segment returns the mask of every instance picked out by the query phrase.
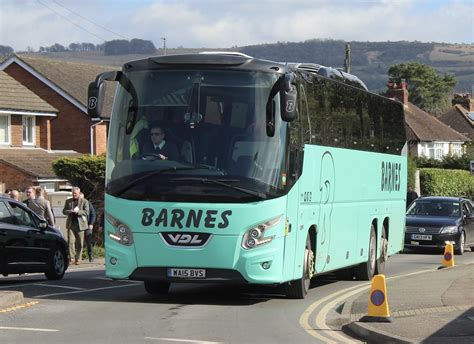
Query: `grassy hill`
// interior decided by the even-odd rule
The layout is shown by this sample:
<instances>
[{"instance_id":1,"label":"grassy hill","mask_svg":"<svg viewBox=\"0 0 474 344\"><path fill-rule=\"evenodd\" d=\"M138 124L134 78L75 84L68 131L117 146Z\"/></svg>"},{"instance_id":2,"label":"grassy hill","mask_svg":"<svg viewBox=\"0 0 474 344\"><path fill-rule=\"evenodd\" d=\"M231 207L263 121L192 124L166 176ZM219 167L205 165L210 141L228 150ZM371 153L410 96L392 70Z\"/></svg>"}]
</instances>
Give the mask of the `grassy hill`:
<instances>
[{"instance_id":1,"label":"grassy hill","mask_svg":"<svg viewBox=\"0 0 474 344\"><path fill-rule=\"evenodd\" d=\"M412 42L400 41L398 42L349 42L351 47L351 72L363 80L372 91L377 92L384 91L388 80L387 71L391 65L412 61L418 61L434 68L441 73L453 74L458 82L456 88L456 92L472 92L474 87L474 45ZM334 40L311 40L303 42L289 42L270 44L265 44L225 49L204 48L200 49L167 49L167 54L193 53L203 51L215 51L219 50L232 51L239 51L254 57L278 61L315 63L335 67L343 67L346 42ZM106 56L99 52L66 52L41 54L50 58L55 58L78 62L106 65L120 66L127 61L144 58L143 54ZM164 50L158 49L155 55L162 55Z\"/></svg>"}]
</instances>

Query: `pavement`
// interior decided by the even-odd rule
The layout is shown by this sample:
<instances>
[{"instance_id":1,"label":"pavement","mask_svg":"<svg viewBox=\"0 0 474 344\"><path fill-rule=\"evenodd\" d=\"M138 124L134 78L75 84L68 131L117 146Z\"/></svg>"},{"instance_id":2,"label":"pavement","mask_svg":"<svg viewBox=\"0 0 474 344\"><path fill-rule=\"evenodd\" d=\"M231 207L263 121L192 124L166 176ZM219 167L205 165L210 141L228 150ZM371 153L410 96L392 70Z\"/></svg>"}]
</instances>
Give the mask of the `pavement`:
<instances>
[{"instance_id":1,"label":"pavement","mask_svg":"<svg viewBox=\"0 0 474 344\"><path fill-rule=\"evenodd\" d=\"M388 302L391 322L366 322L360 321L362 317L367 315L369 299L369 290L346 300L341 315L346 317L347 322L342 328L345 333L369 343L470 343L474 343L474 263L414 274L399 278L387 278L386 282Z\"/></svg>"}]
</instances>

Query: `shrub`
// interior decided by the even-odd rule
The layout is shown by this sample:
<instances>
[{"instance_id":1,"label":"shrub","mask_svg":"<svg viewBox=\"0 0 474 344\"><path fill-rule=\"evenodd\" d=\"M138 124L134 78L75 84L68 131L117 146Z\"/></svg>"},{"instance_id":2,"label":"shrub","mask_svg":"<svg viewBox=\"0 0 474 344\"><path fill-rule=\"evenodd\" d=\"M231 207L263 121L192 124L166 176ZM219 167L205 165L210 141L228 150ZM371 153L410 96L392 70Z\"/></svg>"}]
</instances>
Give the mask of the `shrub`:
<instances>
[{"instance_id":1,"label":"shrub","mask_svg":"<svg viewBox=\"0 0 474 344\"><path fill-rule=\"evenodd\" d=\"M103 257L105 257L105 252L104 247L94 245L92 246L93 256L94 258ZM82 259L84 260L88 259L87 252L87 250L84 246L82 253Z\"/></svg>"},{"instance_id":2,"label":"shrub","mask_svg":"<svg viewBox=\"0 0 474 344\"><path fill-rule=\"evenodd\" d=\"M416 159L414 159L410 157L407 161L408 163L407 167L408 171L407 170L408 177L407 186L412 188L415 189L415 178L417 167L415 160Z\"/></svg>"},{"instance_id":3,"label":"shrub","mask_svg":"<svg viewBox=\"0 0 474 344\"><path fill-rule=\"evenodd\" d=\"M420 169L420 175L421 193L424 195L449 196L459 197L460 196L466 196L473 199L474 195L474 178L469 171L459 170L449 170L429 168Z\"/></svg>"},{"instance_id":4,"label":"shrub","mask_svg":"<svg viewBox=\"0 0 474 344\"><path fill-rule=\"evenodd\" d=\"M469 165L470 159L468 153L460 157L449 156L445 156L442 160L437 160L432 158L420 157L415 157L415 162L418 168L437 168L452 169L469 170Z\"/></svg>"}]
</instances>

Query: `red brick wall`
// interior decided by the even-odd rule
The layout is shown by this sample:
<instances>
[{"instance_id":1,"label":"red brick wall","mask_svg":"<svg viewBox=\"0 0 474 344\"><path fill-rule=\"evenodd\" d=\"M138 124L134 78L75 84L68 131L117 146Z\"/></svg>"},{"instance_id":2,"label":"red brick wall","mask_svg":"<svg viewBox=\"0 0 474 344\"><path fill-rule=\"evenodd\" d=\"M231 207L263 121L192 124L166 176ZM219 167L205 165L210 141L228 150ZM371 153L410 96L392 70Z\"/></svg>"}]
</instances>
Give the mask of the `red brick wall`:
<instances>
[{"instance_id":1,"label":"red brick wall","mask_svg":"<svg viewBox=\"0 0 474 344\"><path fill-rule=\"evenodd\" d=\"M5 68L5 72L28 88L59 111L56 118L53 118L50 123L51 141L51 149L56 150L74 150L83 153L90 153L90 126L92 123L89 117L71 103L27 71L15 63ZM44 143L41 143L42 148Z\"/></svg>"},{"instance_id":2,"label":"red brick wall","mask_svg":"<svg viewBox=\"0 0 474 344\"><path fill-rule=\"evenodd\" d=\"M102 123L100 124L95 126L93 135L94 137L94 154L99 155L105 153L106 153L107 128L107 127L106 123Z\"/></svg>"},{"instance_id":3,"label":"red brick wall","mask_svg":"<svg viewBox=\"0 0 474 344\"><path fill-rule=\"evenodd\" d=\"M22 127L23 125L22 120L22 116L20 115L12 115L11 118L11 146L14 147L22 147L23 145L23 131Z\"/></svg>"},{"instance_id":4,"label":"red brick wall","mask_svg":"<svg viewBox=\"0 0 474 344\"><path fill-rule=\"evenodd\" d=\"M51 148L51 131L50 118L46 117L41 117L37 116L36 119L37 136L36 137L36 146L45 149L50 150Z\"/></svg>"},{"instance_id":5,"label":"red brick wall","mask_svg":"<svg viewBox=\"0 0 474 344\"><path fill-rule=\"evenodd\" d=\"M19 170L14 168L9 165L4 163L0 163L0 182L5 184L5 188L13 188L22 191L29 186L34 185L33 181L34 179L33 177Z\"/></svg>"}]
</instances>

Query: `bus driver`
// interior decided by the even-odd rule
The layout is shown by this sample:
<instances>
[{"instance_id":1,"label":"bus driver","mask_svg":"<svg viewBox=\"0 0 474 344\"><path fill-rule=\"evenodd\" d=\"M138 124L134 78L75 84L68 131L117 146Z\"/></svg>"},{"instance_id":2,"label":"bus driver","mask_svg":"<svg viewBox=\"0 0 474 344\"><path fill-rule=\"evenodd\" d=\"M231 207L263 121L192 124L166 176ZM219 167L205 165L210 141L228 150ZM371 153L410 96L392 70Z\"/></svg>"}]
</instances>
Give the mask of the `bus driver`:
<instances>
[{"instance_id":1,"label":"bus driver","mask_svg":"<svg viewBox=\"0 0 474 344\"><path fill-rule=\"evenodd\" d=\"M150 126L150 134L151 140L144 145L143 150L143 155L151 154L155 154L162 160L179 160L179 155L177 147L174 143L165 141L165 133L162 127L155 123Z\"/></svg>"}]
</instances>

